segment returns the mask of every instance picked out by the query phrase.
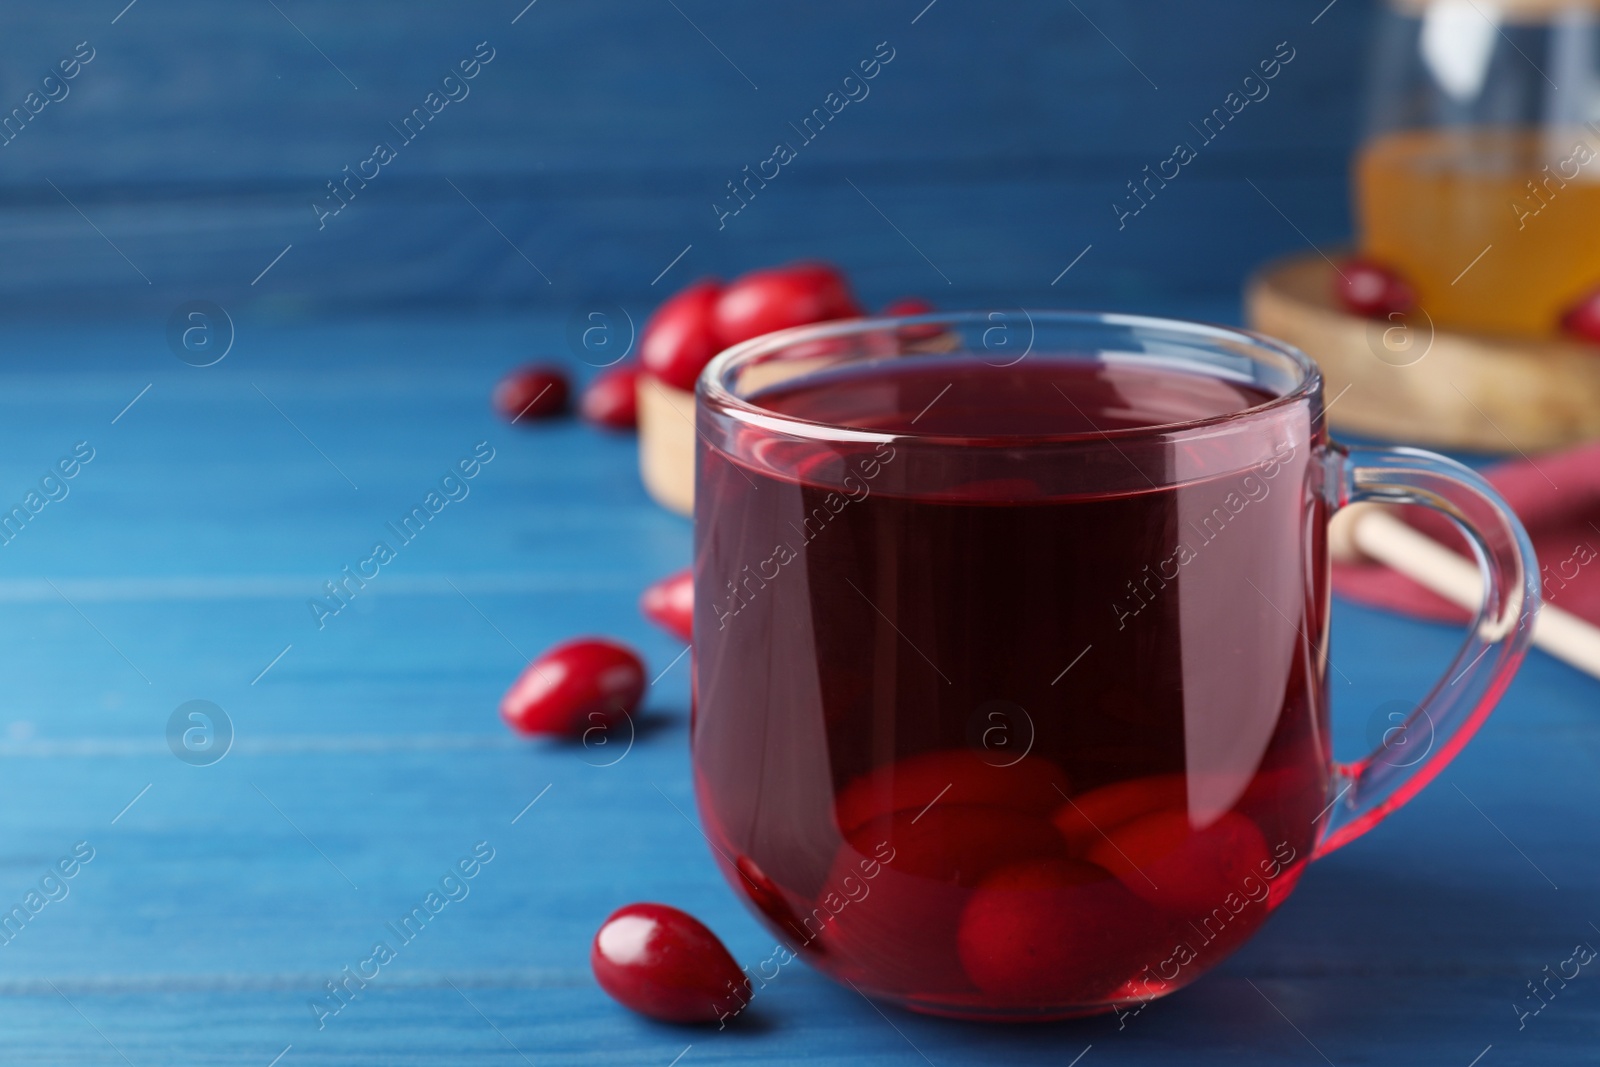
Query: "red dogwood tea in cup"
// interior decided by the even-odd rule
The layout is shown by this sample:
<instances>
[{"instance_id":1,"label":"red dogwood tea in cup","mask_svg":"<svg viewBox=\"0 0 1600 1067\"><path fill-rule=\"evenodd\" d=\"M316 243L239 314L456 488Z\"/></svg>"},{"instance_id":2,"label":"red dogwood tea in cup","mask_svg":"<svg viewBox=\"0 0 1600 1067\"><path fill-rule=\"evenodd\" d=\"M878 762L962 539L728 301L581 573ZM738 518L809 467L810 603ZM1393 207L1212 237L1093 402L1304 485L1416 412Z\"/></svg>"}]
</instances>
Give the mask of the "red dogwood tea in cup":
<instances>
[{"instance_id":1,"label":"red dogwood tea in cup","mask_svg":"<svg viewBox=\"0 0 1600 1067\"><path fill-rule=\"evenodd\" d=\"M725 874L779 936L829 975L918 1010L977 1019L1037 1019L1128 1009L1193 981L1245 941L1288 896L1310 858L1356 835L1421 785L1414 766L1332 765L1328 732L1326 519L1330 510L1387 479L1385 453L1360 468L1326 441L1315 369L1299 355L1241 333L1153 320L998 312L940 317L958 351L917 354L890 320L822 326L749 342L719 356L701 377L694 594L694 761L701 816ZM1443 460L1407 452L1405 468L1438 497L1462 502L1491 559L1490 635L1444 709L1453 729L1471 732L1526 645L1515 619L1531 600L1521 530L1476 478Z\"/></svg>"}]
</instances>

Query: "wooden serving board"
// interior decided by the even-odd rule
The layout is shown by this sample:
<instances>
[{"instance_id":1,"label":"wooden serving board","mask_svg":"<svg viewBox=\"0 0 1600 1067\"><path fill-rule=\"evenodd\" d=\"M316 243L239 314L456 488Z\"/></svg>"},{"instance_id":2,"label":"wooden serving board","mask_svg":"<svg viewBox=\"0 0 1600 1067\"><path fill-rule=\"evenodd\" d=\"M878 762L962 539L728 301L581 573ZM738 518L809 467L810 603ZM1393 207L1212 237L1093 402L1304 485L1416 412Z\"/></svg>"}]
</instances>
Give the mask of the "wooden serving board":
<instances>
[{"instance_id":1,"label":"wooden serving board","mask_svg":"<svg viewBox=\"0 0 1600 1067\"><path fill-rule=\"evenodd\" d=\"M1600 437L1600 348L1571 342L1512 339L1454 333L1435 328L1423 311L1411 314L1406 321L1371 320L1346 313L1334 300L1334 266L1318 254L1307 254L1271 262L1248 281L1244 300L1249 327L1296 345L1317 361L1325 373L1330 424L1353 433L1446 448L1496 452L1546 450Z\"/></svg>"}]
</instances>

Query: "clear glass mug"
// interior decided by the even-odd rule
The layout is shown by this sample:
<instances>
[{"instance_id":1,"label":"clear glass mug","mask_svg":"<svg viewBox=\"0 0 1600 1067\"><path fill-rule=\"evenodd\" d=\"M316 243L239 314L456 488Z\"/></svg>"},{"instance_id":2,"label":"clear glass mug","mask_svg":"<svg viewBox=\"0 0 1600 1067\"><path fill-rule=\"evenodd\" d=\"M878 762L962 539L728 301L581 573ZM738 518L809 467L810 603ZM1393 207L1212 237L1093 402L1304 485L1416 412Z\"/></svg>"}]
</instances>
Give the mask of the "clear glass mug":
<instances>
[{"instance_id":1,"label":"clear glass mug","mask_svg":"<svg viewBox=\"0 0 1600 1067\"><path fill-rule=\"evenodd\" d=\"M1450 459L1411 449L1341 448L1325 435L1320 372L1298 350L1240 330L1132 316L1008 311L824 324L761 337L721 353L698 383L693 754L699 813L725 876L777 936L819 969L865 993L933 1014L982 1019L1047 1019L1107 1011L1185 986L1240 945L1291 892L1307 862L1361 835L1435 776L1481 724L1525 655L1538 598L1537 569L1524 529L1488 483ZM1426 759L1335 761L1329 748L1327 516L1356 500L1427 505L1450 515L1468 535L1484 574L1484 602L1456 659L1412 714L1436 739Z\"/></svg>"}]
</instances>

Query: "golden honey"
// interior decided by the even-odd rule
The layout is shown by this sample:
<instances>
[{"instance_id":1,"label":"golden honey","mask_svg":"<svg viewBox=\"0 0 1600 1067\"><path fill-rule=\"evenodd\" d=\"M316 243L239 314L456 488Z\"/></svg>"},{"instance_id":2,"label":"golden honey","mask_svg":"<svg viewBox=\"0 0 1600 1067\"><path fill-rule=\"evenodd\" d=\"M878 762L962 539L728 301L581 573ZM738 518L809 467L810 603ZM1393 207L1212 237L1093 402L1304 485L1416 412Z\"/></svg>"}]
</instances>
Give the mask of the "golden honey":
<instances>
[{"instance_id":1,"label":"golden honey","mask_svg":"<svg viewBox=\"0 0 1600 1067\"><path fill-rule=\"evenodd\" d=\"M1575 303L1600 287L1600 131L1587 127L1536 130L1496 127L1412 130L1383 135L1366 144L1356 162L1357 207L1364 254L1403 275L1417 291L1418 303L1438 327L1461 331L1544 337L1558 335L1563 314Z\"/></svg>"}]
</instances>

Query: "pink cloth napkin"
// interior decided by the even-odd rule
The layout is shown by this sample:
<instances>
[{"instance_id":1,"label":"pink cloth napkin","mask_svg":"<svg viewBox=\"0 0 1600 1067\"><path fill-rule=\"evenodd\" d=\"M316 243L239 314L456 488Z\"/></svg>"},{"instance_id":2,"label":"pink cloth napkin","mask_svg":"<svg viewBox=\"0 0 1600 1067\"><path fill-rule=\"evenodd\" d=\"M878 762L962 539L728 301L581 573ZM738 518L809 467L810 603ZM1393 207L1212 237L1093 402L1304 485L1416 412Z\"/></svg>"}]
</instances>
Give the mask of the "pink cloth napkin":
<instances>
[{"instance_id":1,"label":"pink cloth napkin","mask_svg":"<svg viewBox=\"0 0 1600 1067\"><path fill-rule=\"evenodd\" d=\"M1539 558L1544 600L1600 626L1600 442L1563 452L1503 463L1483 474L1499 490L1526 525ZM1378 563L1336 564L1333 569L1333 591L1358 602L1432 620L1467 622L1467 612ZM1426 508L1406 507L1402 518L1419 530L1465 556L1471 553L1464 539L1447 520Z\"/></svg>"}]
</instances>

